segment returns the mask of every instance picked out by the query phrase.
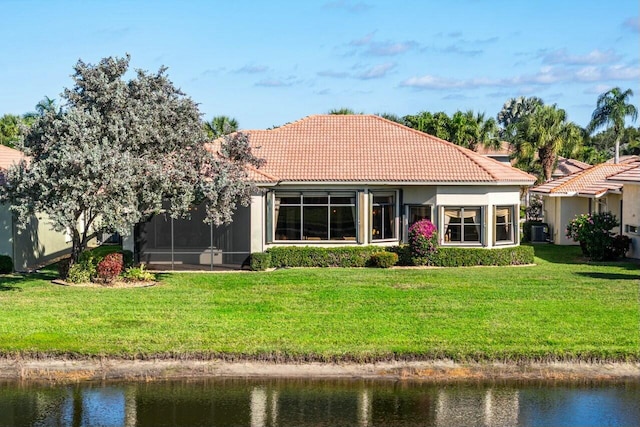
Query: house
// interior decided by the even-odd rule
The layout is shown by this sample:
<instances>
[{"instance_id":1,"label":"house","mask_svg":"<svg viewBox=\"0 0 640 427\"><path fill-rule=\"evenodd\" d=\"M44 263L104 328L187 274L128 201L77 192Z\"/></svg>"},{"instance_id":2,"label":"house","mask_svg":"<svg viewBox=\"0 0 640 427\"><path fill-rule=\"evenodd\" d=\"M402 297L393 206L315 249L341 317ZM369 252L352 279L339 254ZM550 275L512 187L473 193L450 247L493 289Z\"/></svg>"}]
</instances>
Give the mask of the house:
<instances>
[{"instance_id":1,"label":"house","mask_svg":"<svg viewBox=\"0 0 640 427\"><path fill-rule=\"evenodd\" d=\"M618 164L608 163L599 164L560 178L556 179L530 189L531 194L538 194L542 196L545 222L549 224L551 239L554 243L562 245L572 245L577 243L567 237L565 232L567 224L579 214L610 211L620 220L624 213L623 206L634 202L624 195L624 182L611 180L609 178L632 169L640 165L640 161L635 158L630 158ZM613 229L617 233L620 229Z\"/></svg>"},{"instance_id":2,"label":"house","mask_svg":"<svg viewBox=\"0 0 640 427\"><path fill-rule=\"evenodd\" d=\"M6 204L0 204L0 254L11 256L14 262L14 268L18 271L25 271L34 269L70 251L71 245L71 239L63 233L53 231L51 226L44 215L36 215L32 217L24 230L20 230L13 215ZM0 145L0 185L4 185L6 181L6 172L11 165L16 164L26 157L22 152L5 146Z\"/></svg>"},{"instance_id":3,"label":"house","mask_svg":"<svg viewBox=\"0 0 640 427\"><path fill-rule=\"evenodd\" d=\"M278 245L308 246L395 245L407 241L408 227L419 219L428 218L436 224L441 245L490 248L519 245L518 220L521 188L533 185L536 177L443 140L373 115L313 115L275 129L247 131L255 154L267 161L261 169L250 169L250 176L263 192L252 196L251 206L237 209L232 225L212 228L202 222L204 210L197 206L193 208L190 220L174 220L162 214L137 227L135 248L142 262L209 266L242 263L250 253L261 252Z\"/></svg>"},{"instance_id":4,"label":"house","mask_svg":"<svg viewBox=\"0 0 640 427\"><path fill-rule=\"evenodd\" d=\"M638 166L626 170L608 177L608 181L614 182L623 185L623 204L620 219L622 230L620 231L631 239L631 249L627 256L640 259L640 161L638 161Z\"/></svg>"}]
</instances>

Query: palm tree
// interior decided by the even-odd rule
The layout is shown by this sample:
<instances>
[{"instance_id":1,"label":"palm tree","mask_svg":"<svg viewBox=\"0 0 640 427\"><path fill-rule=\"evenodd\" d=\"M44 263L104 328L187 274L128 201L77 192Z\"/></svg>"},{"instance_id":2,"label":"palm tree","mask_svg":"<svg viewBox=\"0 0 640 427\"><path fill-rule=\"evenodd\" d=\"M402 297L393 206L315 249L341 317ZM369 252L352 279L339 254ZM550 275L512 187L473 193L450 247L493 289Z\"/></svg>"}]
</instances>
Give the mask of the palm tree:
<instances>
[{"instance_id":1,"label":"palm tree","mask_svg":"<svg viewBox=\"0 0 640 427\"><path fill-rule=\"evenodd\" d=\"M407 126L422 132L424 132L442 139L449 140L450 138L451 119L446 113L442 112L433 113L427 112L422 112L416 115L408 115L403 117L404 124Z\"/></svg>"},{"instance_id":2,"label":"palm tree","mask_svg":"<svg viewBox=\"0 0 640 427\"><path fill-rule=\"evenodd\" d=\"M550 180L554 168L557 161L558 154L566 148L579 146L582 135L577 126L566 121L566 112L555 105L549 106L540 106L531 113L515 123L517 128L514 142L517 161L519 165L529 165L530 171L535 172L535 164L539 162L544 180Z\"/></svg>"},{"instance_id":3,"label":"palm tree","mask_svg":"<svg viewBox=\"0 0 640 427\"><path fill-rule=\"evenodd\" d=\"M620 139L624 130L624 124L626 116L630 116L634 122L637 118L638 112L635 106L626 101L634 94L630 88L623 92L618 86L598 96L597 105L592 115L591 121L588 127L590 134L596 129L602 126L612 126L615 136L615 151L614 162L619 163L619 153Z\"/></svg>"},{"instance_id":4,"label":"palm tree","mask_svg":"<svg viewBox=\"0 0 640 427\"><path fill-rule=\"evenodd\" d=\"M328 114L333 115L349 115L364 114L362 113L357 113L352 109L344 107L343 108L333 109L331 109L328 113Z\"/></svg>"},{"instance_id":5,"label":"palm tree","mask_svg":"<svg viewBox=\"0 0 640 427\"><path fill-rule=\"evenodd\" d=\"M515 126L519 120L534 112L536 108L544 105L544 102L539 97L532 97L526 98L521 96L517 98L512 98L506 101L502 109L497 116L497 123L501 125L500 133L500 137L508 141L512 141L514 137Z\"/></svg>"},{"instance_id":6,"label":"palm tree","mask_svg":"<svg viewBox=\"0 0 640 427\"><path fill-rule=\"evenodd\" d=\"M237 131L239 126L238 122L235 118L231 118L227 116L222 115L214 117L210 122L205 122L204 125L205 132L207 133L210 138L215 139L220 137Z\"/></svg>"}]
</instances>

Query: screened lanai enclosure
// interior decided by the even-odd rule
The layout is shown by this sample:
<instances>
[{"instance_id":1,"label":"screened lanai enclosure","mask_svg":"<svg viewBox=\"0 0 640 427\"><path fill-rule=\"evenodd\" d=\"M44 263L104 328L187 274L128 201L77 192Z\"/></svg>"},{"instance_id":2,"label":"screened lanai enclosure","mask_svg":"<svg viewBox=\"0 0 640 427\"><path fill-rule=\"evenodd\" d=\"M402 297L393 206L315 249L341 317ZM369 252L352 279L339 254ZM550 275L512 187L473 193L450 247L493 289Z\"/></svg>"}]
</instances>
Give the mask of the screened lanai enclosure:
<instances>
[{"instance_id":1,"label":"screened lanai enclosure","mask_svg":"<svg viewBox=\"0 0 640 427\"><path fill-rule=\"evenodd\" d=\"M150 268L158 270L211 270L229 268L238 269L247 264L250 253L250 207L240 207L235 211L232 223L218 227L204 223L205 213L205 206L195 206L191 209L189 218L183 219L173 219L167 214L160 214L155 216L149 221L138 226L136 245L136 251L139 255L139 261L147 264Z\"/></svg>"}]
</instances>

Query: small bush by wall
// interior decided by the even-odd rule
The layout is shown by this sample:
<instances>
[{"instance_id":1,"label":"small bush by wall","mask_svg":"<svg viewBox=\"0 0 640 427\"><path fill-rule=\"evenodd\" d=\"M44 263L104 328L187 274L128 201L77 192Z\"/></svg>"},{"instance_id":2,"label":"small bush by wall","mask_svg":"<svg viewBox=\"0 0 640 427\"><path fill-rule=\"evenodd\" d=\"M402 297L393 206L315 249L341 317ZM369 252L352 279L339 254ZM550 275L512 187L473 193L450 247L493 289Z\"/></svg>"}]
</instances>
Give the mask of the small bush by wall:
<instances>
[{"instance_id":1,"label":"small bush by wall","mask_svg":"<svg viewBox=\"0 0 640 427\"><path fill-rule=\"evenodd\" d=\"M324 248L326 247L283 247L270 248L266 252L271 255L271 267L364 267L370 264L372 255L384 250L383 248L374 246L342 247Z\"/></svg>"},{"instance_id":2,"label":"small bush by wall","mask_svg":"<svg viewBox=\"0 0 640 427\"><path fill-rule=\"evenodd\" d=\"M398 261L398 254L391 252L379 252L374 254L373 254L371 258L371 262L372 266L382 268L389 268L395 265Z\"/></svg>"},{"instance_id":3,"label":"small bush by wall","mask_svg":"<svg viewBox=\"0 0 640 427\"><path fill-rule=\"evenodd\" d=\"M0 274L7 274L13 272L13 261L11 257L7 255L0 255Z\"/></svg>"},{"instance_id":4,"label":"small bush by wall","mask_svg":"<svg viewBox=\"0 0 640 427\"><path fill-rule=\"evenodd\" d=\"M267 252L259 252L251 254L250 263L251 270L256 271L264 271L271 267L271 254Z\"/></svg>"}]
</instances>

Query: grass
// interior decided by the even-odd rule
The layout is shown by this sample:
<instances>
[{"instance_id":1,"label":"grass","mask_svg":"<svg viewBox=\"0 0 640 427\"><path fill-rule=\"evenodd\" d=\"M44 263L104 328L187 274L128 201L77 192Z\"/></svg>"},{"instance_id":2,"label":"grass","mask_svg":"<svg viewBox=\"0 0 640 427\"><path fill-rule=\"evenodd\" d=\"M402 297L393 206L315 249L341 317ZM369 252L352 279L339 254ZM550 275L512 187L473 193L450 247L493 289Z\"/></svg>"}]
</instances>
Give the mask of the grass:
<instances>
[{"instance_id":1,"label":"grass","mask_svg":"<svg viewBox=\"0 0 640 427\"><path fill-rule=\"evenodd\" d=\"M640 361L640 311L639 307L640 265L631 262L589 263L579 258L579 247L536 246L536 266L432 269L292 269L263 273L218 274L186 273L162 275L162 284L156 287L124 289L65 287L50 284L51 274L0 277L0 355L51 355L137 357L215 357L281 360L369 360L451 358L455 360L501 360L508 361L559 360Z\"/></svg>"}]
</instances>

